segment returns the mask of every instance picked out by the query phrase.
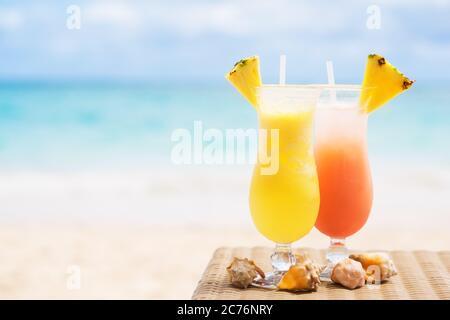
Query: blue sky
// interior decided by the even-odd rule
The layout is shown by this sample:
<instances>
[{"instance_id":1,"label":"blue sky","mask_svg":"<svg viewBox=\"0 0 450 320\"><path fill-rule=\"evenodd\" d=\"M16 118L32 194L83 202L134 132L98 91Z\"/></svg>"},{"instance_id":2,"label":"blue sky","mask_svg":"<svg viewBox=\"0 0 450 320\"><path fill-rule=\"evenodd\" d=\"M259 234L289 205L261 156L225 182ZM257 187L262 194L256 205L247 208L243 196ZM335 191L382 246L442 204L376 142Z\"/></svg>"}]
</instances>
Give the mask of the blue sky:
<instances>
[{"instance_id":1,"label":"blue sky","mask_svg":"<svg viewBox=\"0 0 450 320\"><path fill-rule=\"evenodd\" d=\"M17 79L137 79L169 81L223 81L223 75L238 58L259 53L264 82L276 82L278 56L282 52L287 54L288 64L287 81L294 82L326 81L325 60L330 59L334 61L337 81L359 82L362 77L366 55L374 51L383 54L410 77L423 80L450 80L450 0L344 1L307 1L285 0L277 1L235 0L157 1L76 0L66 1L0 1L0 80ZM66 29L67 8L72 3L81 8L81 30ZM371 5L377 5L381 14L381 29L372 30L367 28L366 23L369 16L366 9Z\"/></svg>"}]
</instances>

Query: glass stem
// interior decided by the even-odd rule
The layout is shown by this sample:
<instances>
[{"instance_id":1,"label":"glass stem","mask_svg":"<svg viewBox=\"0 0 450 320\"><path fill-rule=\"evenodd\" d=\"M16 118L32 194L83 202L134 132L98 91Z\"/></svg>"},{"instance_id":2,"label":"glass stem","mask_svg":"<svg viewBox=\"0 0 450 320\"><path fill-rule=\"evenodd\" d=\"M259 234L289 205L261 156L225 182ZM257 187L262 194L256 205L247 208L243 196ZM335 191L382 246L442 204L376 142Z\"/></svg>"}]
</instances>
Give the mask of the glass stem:
<instances>
[{"instance_id":1,"label":"glass stem","mask_svg":"<svg viewBox=\"0 0 450 320\"><path fill-rule=\"evenodd\" d=\"M348 257L348 250L345 244L345 238L330 238L330 245L327 252L327 256L326 257L328 262L333 265L342 260Z\"/></svg>"},{"instance_id":2,"label":"glass stem","mask_svg":"<svg viewBox=\"0 0 450 320\"><path fill-rule=\"evenodd\" d=\"M287 271L296 262L296 258L292 252L290 244L276 244L275 251L271 256L272 265L274 273L282 273Z\"/></svg>"}]
</instances>

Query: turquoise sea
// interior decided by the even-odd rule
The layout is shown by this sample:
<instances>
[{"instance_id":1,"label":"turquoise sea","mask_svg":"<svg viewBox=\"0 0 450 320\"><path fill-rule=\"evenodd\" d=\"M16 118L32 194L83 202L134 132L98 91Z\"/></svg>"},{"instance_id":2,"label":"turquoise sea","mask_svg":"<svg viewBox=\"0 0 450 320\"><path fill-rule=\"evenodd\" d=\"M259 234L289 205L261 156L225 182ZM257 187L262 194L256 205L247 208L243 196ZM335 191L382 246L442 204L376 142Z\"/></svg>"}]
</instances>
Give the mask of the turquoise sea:
<instances>
[{"instance_id":1,"label":"turquoise sea","mask_svg":"<svg viewBox=\"0 0 450 320\"><path fill-rule=\"evenodd\" d=\"M175 128L192 129L194 120L202 120L204 128L253 128L257 126L256 113L226 82L222 85L204 84L102 83L94 82L66 83L4 82L0 84L0 170L42 170L118 168L129 168L144 167L152 163L170 164L171 134ZM421 162L425 165L444 165L450 163L450 85L422 84L418 81L413 88L371 116L369 122L369 144L370 156L394 161Z\"/></svg>"}]
</instances>

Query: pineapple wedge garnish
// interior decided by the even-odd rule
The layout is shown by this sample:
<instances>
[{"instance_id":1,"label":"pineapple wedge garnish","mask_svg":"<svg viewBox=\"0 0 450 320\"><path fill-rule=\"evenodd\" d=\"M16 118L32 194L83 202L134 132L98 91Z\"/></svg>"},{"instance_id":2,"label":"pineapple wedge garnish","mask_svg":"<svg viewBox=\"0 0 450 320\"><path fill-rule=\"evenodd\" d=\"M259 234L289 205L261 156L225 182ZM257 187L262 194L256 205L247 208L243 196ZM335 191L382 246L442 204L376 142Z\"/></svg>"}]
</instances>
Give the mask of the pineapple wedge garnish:
<instances>
[{"instance_id":1,"label":"pineapple wedge garnish","mask_svg":"<svg viewBox=\"0 0 450 320\"><path fill-rule=\"evenodd\" d=\"M375 54L371 54L368 56L363 83L362 85L363 89L360 100L361 105L367 113L369 113L377 109L390 100L404 91L410 88L415 81L408 78L391 64L382 56Z\"/></svg>"},{"instance_id":2,"label":"pineapple wedge garnish","mask_svg":"<svg viewBox=\"0 0 450 320\"><path fill-rule=\"evenodd\" d=\"M256 88L262 84L260 72L259 61L259 56L253 56L241 60L236 63L231 71L225 75L225 78L245 97L252 106L256 107L257 105Z\"/></svg>"}]
</instances>

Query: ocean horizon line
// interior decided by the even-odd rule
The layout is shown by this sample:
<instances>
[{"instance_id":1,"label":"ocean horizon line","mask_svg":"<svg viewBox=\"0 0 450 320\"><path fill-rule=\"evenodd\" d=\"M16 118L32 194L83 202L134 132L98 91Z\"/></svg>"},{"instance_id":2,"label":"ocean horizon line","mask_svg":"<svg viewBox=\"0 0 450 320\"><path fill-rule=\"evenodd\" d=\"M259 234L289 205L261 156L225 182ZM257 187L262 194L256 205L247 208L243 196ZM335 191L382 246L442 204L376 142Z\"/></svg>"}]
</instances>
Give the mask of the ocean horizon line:
<instances>
[{"instance_id":1,"label":"ocean horizon line","mask_svg":"<svg viewBox=\"0 0 450 320\"><path fill-rule=\"evenodd\" d=\"M201 86L208 87L224 87L229 86L225 78L209 77L201 79L197 78L131 78L108 77L108 78L101 77L77 78L66 77L44 78L27 77L21 78L4 78L0 77L0 88L5 87L25 86L26 87L40 86L45 87L81 87L94 85L96 87L106 86L109 87L113 86L124 87L145 87L149 86L158 87L178 87L197 88ZM441 79L417 79L416 86L427 87L445 87L450 85L450 79L445 78ZM300 81L289 81L293 84L325 84L326 82L315 79L303 79ZM341 79L337 84L357 84L361 82L356 79ZM273 82L264 82L268 84Z\"/></svg>"},{"instance_id":2,"label":"ocean horizon line","mask_svg":"<svg viewBox=\"0 0 450 320\"><path fill-rule=\"evenodd\" d=\"M60 78L48 79L30 78L10 79L0 78L0 88L23 87L84 87L93 86L96 88L104 86L105 87L149 87L147 86L166 88L164 87L176 86L193 87L206 86L210 87L213 86L218 87L223 85L218 81L214 82L208 81L177 80L145 79L129 79L107 78L90 78L82 79Z\"/></svg>"}]
</instances>

